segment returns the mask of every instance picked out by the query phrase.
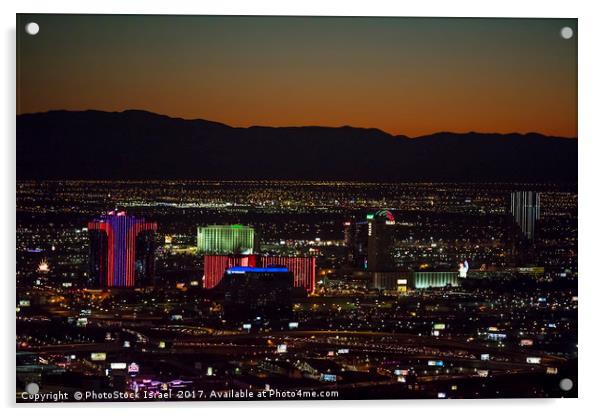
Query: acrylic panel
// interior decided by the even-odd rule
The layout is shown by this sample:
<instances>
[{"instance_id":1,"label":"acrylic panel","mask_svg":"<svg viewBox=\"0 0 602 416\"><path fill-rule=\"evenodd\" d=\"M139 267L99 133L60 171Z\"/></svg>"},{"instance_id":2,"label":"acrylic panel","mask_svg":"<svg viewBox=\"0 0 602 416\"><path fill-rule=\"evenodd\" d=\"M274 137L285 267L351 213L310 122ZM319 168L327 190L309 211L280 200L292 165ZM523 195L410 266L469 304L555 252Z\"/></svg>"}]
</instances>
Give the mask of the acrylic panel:
<instances>
[{"instance_id":1,"label":"acrylic panel","mask_svg":"<svg viewBox=\"0 0 602 416\"><path fill-rule=\"evenodd\" d=\"M108 15L21 14L17 16L16 261L16 401L21 402L69 402L517 398L577 397L577 19Z\"/></svg>"}]
</instances>

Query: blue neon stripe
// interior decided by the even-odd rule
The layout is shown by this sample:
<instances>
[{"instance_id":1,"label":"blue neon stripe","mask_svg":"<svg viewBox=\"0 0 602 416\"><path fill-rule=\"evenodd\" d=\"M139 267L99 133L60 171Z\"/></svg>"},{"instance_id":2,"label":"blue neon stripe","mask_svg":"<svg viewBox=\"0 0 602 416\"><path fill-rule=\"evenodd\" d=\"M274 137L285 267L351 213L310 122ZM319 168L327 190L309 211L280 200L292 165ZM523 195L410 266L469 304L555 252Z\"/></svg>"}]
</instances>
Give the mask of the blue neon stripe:
<instances>
[{"instance_id":1,"label":"blue neon stripe","mask_svg":"<svg viewBox=\"0 0 602 416\"><path fill-rule=\"evenodd\" d=\"M225 272L229 274L234 273L248 273L246 272L253 273L278 273L289 272L289 269L286 267L270 267L262 268L243 266L235 266L227 269Z\"/></svg>"}]
</instances>

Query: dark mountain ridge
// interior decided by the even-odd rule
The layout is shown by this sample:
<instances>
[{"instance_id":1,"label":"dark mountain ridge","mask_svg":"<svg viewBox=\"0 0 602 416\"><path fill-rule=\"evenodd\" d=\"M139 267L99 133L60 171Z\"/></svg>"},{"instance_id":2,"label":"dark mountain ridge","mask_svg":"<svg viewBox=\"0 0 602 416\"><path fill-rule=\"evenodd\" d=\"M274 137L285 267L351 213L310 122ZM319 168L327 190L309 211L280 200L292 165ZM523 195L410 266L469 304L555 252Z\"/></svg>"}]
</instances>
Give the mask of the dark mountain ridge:
<instances>
[{"instance_id":1,"label":"dark mountain ridge","mask_svg":"<svg viewBox=\"0 0 602 416\"><path fill-rule=\"evenodd\" d=\"M240 128L202 119L188 120L160 115L140 110L117 112L60 110L17 116L17 179L277 179L398 181L531 182L577 182L577 140L538 134L456 133L444 132L413 138L391 135L378 129L348 127L266 127L258 126Z\"/></svg>"}]
</instances>

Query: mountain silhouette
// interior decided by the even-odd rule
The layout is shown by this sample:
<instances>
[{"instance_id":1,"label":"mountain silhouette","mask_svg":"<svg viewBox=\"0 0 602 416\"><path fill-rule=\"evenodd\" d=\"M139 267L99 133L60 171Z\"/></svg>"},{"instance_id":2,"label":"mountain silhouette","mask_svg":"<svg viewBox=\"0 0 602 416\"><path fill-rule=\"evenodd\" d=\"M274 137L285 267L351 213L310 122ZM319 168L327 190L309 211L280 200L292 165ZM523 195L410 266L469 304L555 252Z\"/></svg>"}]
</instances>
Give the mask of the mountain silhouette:
<instances>
[{"instance_id":1,"label":"mountain silhouette","mask_svg":"<svg viewBox=\"0 0 602 416\"><path fill-rule=\"evenodd\" d=\"M414 138L391 135L380 130L349 127L258 127L238 128L206 120L183 120L139 110L116 111L62 111L17 115L17 179L279 179L392 181L443 181L482 182L486 181L559 182L577 182L577 140L536 134L456 133L443 132Z\"/></svg>"}]
</instances>

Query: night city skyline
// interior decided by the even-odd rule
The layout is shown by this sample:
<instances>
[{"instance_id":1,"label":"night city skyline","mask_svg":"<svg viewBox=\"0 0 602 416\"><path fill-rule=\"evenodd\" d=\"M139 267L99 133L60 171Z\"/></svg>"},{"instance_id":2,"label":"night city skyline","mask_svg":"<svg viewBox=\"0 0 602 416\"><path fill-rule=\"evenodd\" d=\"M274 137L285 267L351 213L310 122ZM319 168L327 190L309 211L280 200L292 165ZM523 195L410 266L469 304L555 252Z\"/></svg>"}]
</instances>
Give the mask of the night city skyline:
<instances>
[{"instance_id":1,"label":"night city skyline","mask_svg":"<svg viewBox=\"0 0 602 416\"><path fill-rule=\"evenodd\" d=\"M388 398L573 397L577 388L562 389L561 380L576 382L577 245L577 194L572 186L544 184L415 184L291 181L19 181L17 185L17 364L18 400L26 400L31 382L48 392L66 391L60 400L70 401L78 389L90 392L85 401ZM96 234L99 223L111 227L142 222L156 226L148 239L124 246ZM135 270L135 282L119 281L123 269ZM129 266L109 267L113 259L126 258ZM104 214L107 207L120 208Z\"/></svg>"}]
</instances>

